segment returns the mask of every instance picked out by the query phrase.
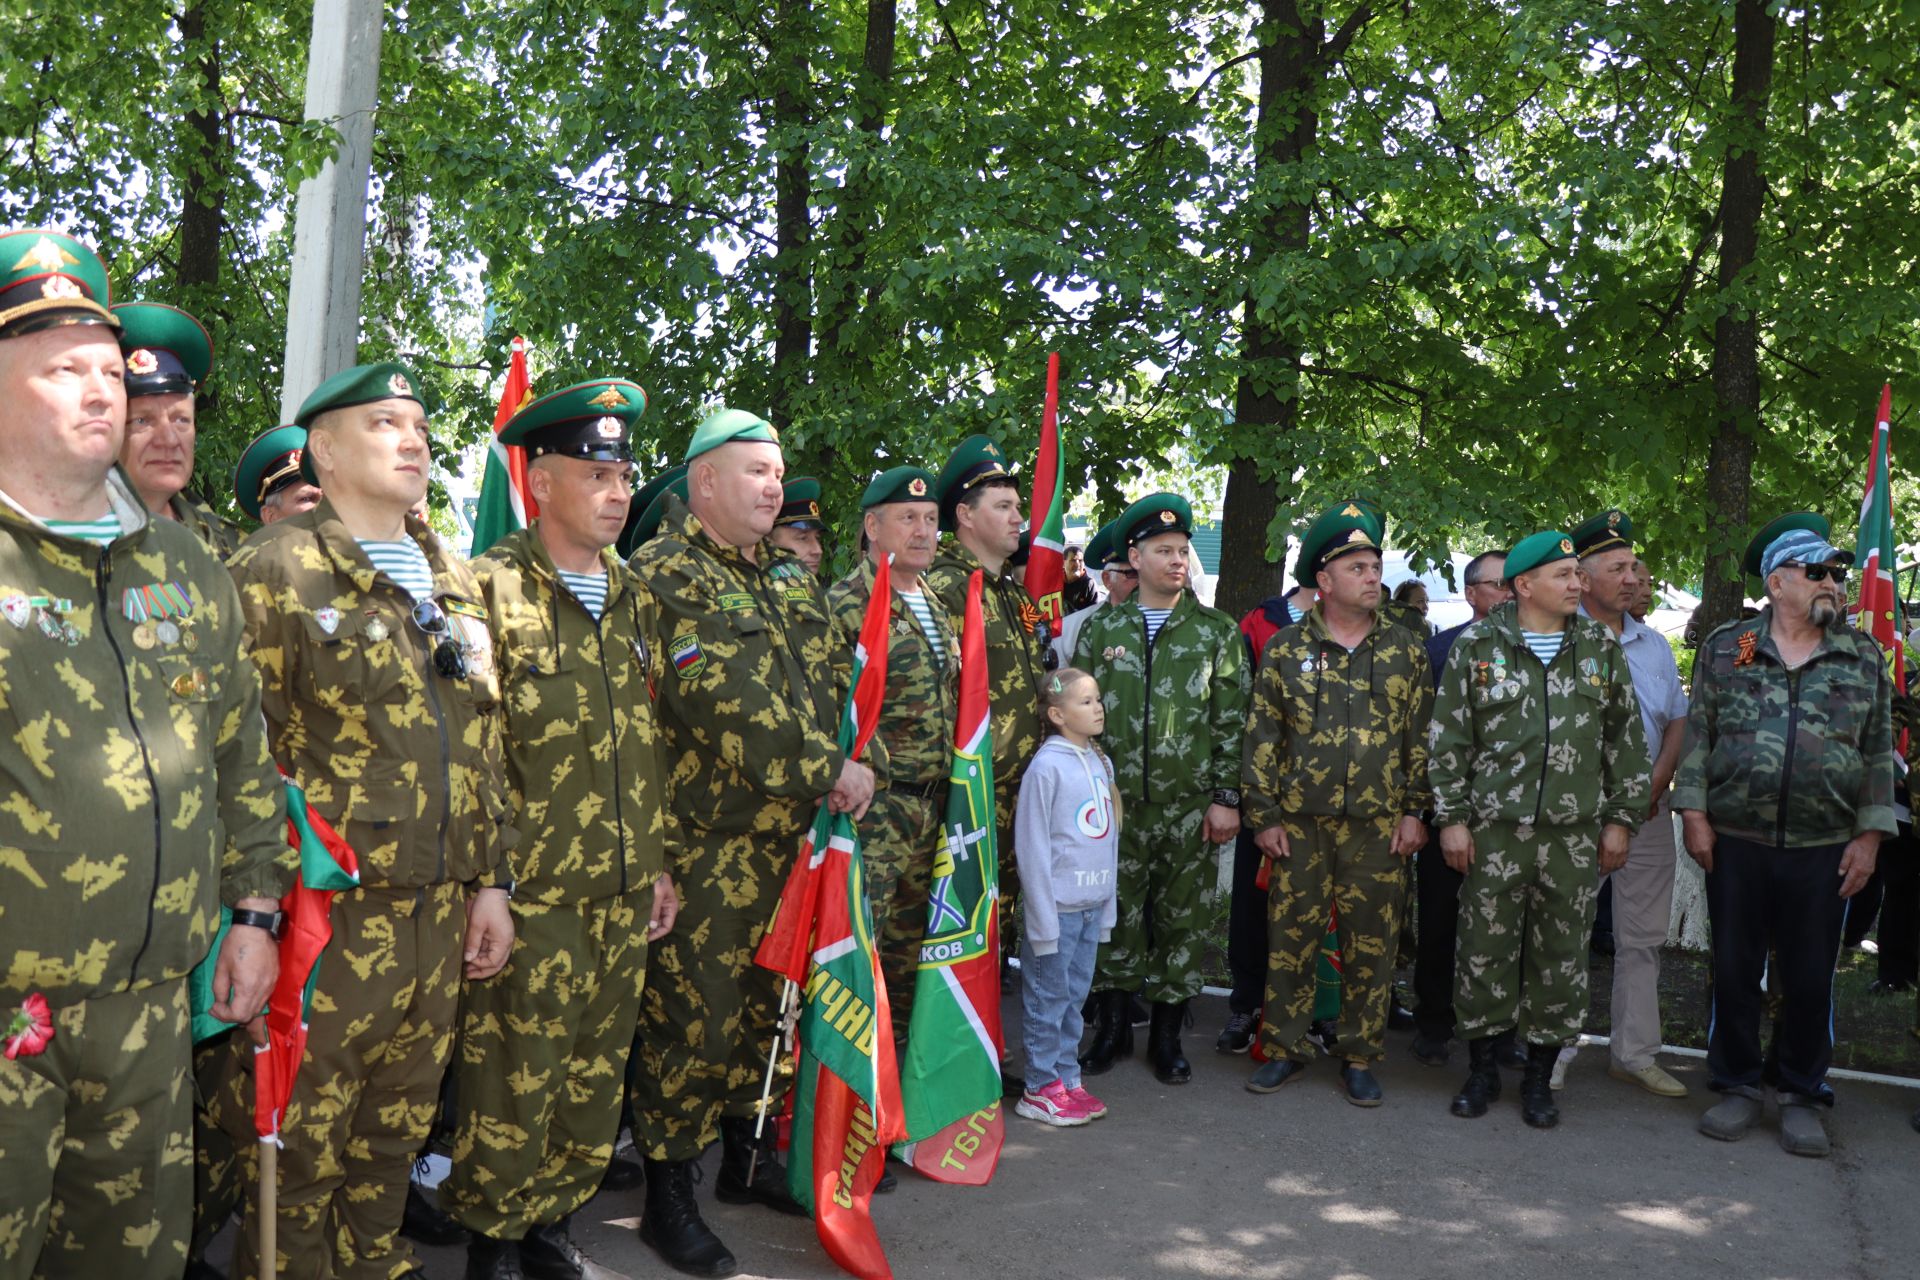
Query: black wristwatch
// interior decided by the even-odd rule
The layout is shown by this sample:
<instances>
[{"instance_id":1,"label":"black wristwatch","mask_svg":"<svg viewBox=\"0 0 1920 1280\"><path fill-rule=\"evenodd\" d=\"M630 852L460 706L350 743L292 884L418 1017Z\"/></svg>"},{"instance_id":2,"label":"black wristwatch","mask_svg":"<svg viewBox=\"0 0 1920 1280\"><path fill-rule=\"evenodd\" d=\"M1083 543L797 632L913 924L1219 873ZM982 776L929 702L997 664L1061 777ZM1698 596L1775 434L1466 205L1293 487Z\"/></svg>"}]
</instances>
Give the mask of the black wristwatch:
<instances>
[{"instance_id":1,"label":"black wristwatch","mask_svg":"<svg viewBox=\"0 0 1920 1280\"><path fill-rule=\"evenodd\" d=\"M1234 788L1215 788L1212 793L1213 803L1228 807L1238 807L1241 802L1241 792Z\"/></svg>"},{"instance_id":2,"label":"black wristwatch","mask_svg":"<svg viewBox=\"0 0 1920 1280\"><path fill-rule=\"evenodd\" d=\"M278 940L282 933L286 915L281 911L266 912L243 908L231 908L231 925L260 928L268 932L271 937Z\"/></svg>"}]
</instances>

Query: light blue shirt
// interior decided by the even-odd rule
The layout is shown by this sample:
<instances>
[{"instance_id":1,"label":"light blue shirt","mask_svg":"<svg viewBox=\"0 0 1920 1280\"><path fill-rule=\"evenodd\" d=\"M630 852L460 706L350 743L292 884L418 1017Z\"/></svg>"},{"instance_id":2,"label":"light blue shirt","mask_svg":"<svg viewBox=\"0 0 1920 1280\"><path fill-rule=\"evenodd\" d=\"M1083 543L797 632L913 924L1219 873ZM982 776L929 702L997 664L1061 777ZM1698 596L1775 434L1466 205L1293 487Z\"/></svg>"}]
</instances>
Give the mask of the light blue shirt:
<instances>
[{"instance_id":1,"label":"light blue shirt","mask_svg":"<svg viewBox=\"0 0 1920 1280\"><path fill-rule=\"evenodd\" d=\"M1687 715L1688 705L1671 648L1665 636L1628 614L1623 616L1623 628L1618 638L1625 653L1645 731L1650 762L1659 755L1662 736L1669 725ZM1581 615L1590 617L1582 606Z\"/></svg>"}]
</instances>

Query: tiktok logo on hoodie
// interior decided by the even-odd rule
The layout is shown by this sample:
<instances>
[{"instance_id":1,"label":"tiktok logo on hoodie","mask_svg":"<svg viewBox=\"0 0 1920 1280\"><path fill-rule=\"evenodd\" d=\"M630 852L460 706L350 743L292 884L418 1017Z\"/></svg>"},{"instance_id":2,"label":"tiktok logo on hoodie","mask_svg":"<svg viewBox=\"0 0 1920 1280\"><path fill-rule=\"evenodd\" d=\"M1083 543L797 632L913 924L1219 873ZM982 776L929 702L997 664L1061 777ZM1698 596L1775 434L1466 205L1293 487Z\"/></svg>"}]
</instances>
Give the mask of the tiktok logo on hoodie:
<instances>
[{"instance_id":1,"label":"tiktok logo on hoodie","mask_svg":"<svg viewBox=\"0 0 1920 1280\"><path fill-rule=\"evenodd\" d=\"M1096 775L1091 778L1094 793L1093 797L1080 807L1074 816L1078 830L1087 837L1096 839L1108 836L1112 825L1112 807L1111 794L1107 780Z\"/></svg>"}]
</instances>

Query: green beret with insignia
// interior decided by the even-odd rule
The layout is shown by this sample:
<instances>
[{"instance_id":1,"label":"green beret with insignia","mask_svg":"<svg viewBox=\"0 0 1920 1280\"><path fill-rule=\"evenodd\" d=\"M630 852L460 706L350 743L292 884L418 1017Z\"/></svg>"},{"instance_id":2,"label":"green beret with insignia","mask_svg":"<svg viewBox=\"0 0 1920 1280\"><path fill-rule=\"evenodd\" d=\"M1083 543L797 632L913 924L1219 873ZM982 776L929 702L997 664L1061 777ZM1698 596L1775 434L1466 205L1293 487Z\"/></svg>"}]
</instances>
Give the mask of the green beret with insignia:
<instances>
[{"instance_id":1,"label":"green beret with insignia","mask_svg":"<svg viewBox=\"0 0 1920 1280\"><path fill-rule=\"evenodd\" d=\"M318 416L328 411L391 399L404 399L422 403L417 387L417 381L406 367L398 362L386 361L349 368L327 379L306 398L295 414L295 425L310 429ZM304 479L316 485L320 483L313 466L310 452L303 449L301 472Z\"/></svg>"},{"instance_id":2,"label":"green beret with insignia","mask_svg":"<svg viewBox=\"0 0 1920 1280\"><path fill-rule=\"evenodd\" d=\"M59 232L32 229L0 233L0 338L16 337L61 324L105 324L117 328L120 322L112 315L108 276L102 259L85 244Z\"/></svg>"},{"instance_id":3,"label":"green beret with insignia","mask_svg":"<svg viewBox=\"0 0 1920 1280\"><path fill-rule=\"evenodd\" d=\"M1824 541L1830 538L1831 527L1828 519L1816 513L1803 511L1786 514L1771 521L1762 528L1747 545L1742 558L1742 567L1745 573L1754 577L1761 577L1762 559L1767 548L1784 534L1794 531L1806 531L1814 534Z\"/></svg>"},{"instance_id":4,"label":"green beret with insignia","mask_svg":"<svg viewBox=\"0 0 1920 1280\"><path fill-rule=\"evenodd\" d=\"M1384 514L1377 505L1353 498L1324 512L1312 522L1301 536L1295 574L1296 581L1302 586L1311 587L1315 585L1317 573L1328 563L1349 553L1364 550L1380 552L1383 535Z\"/></svg>"},{"instance_id":5,"label":"green beret with insignia","mask_svg":"<svg viewBox=\"0 0 1920 1280\"><path fill-rule=\"evenodd\" d=\"M1518 543L1506 554L1505 575L1510 581L1531 570L1565 559L1576 558L1575 544L1567 533L1557 530L1535 532Z\"/></svg>"},{"instance_id":6,"label":"green beret with insignia","mask_svg":"<svg viewBox=\"0 0 1920 1280\"><path fill-rule=\"evenodd\" d=\"M1102 571L1110 565L1126 566L1124 551L1115 547L1113 537L1113 521L1098 528L1089 540L1085 551L1084 562L1090 572Z\"/></svg>"},{"instance_id":7,"label":"green beret with insignia","mask_svg":"<svg viewBox=\"0 0 1920 1280\"><path fill-rule=\"evenodd\" d=\"M1611 509L1590 517L1574 527L1570 535L1580 559L1605 551L1621 548L1632 549L1632 521L1626 514L1616 509Z\"/></svg>"},{"instance_id":8,"label":"green beret with insignia","mask_svg":"<svg viewBox=\"0 0 1920 1280\"><path fill-rule=\"evenodd\" d=\"M783 482L783 502L775 522L776 527L791 527L804 530L824 530L825 526L820 507L822 485L816 478L802 476Z\"/></svg>"},{"instance_id":9,"label":"green beret with insignia","mask_svg":"<svg viewBox=\"0 0 1920 1280\"><path fill-rule=\"evenodd\" d=\"M622 379L596 379L551 392L525 405L503 426L497 437L502 444L523 446L531 459L551 454L586 460L629 462L633 460L627 437L632 425L646 410L647 394L635 383Z\"/></svg>"},{"instance_id":10,"label":"green beret with insignia","mask_svg":"<svg viewBox=\"0 0 1920 1280\"><path fill-rule=\"evenodd\" d=\"M955 528L953 513L966 493L980 485L995 482L1013 484L1012 474L998 445L988 436L976 434L963 441L941 469L933 485L933 495L939 506L939 530L950 532Z\"/></svg>"},{"instance_id":11,"label":"green beret with insignia","mask_svg":"<svg viewBox=\"0 0 1920 1280\"><path fill-rule=\"evenodd\" d=\"M685 501L687 496L687 466L683 462L665 470L640 487L631 500L626 524L616 543L616 551L623 558L629 558L657 533L665 513L665 496L671 492Z\"/></svg>"},{"instance_id":12,"label":"green beret with insignia","mask_svg":"<svg viewBox=\"0 0 1920 1280\"><path fill-rule=\"evenodd\" d=\"M1121 547L1130 547L1159 534L1174 533L1191 536L1192 514L1188 500L1175 494L1159 492L1147 496L1129 506L1114 525L1113 541Z\"/></svg>"},{"instance_id":13,"label":"green beret with insignia","mask_svg":"<svg viewBox=\"0 0 1920 1280\"><path fill-rule=\"evenodd\" d=\"M283 425L264 432L248 445L241 455L235 473L235 494L239 505L252 519L260 520L262 504L268 496L301 480L301 463L308 432L306 428L295 425Z\"/></svg>"},{"instance_id":14,"label":"green beret with insignia","mask_svg":"<svg viewBox=\"0 0 1920 1280\"><path fill-rule=\"evenodd\" d=\"M687 463L719 446L736 441L780 443L778 431L767 420L744 410L721 408L708 415L696 428L683 459Z\"/></svg>"},{"instance_id":15,"label":"green beret with insignia","mask_svg":"<svg viewBox=\"0 0 1920 1280\"><path fill-rule=\"evenodd\" d=\"M190 394L196 392L211 370L214 354L212 339L197 319L176 307L154 302L132 302L111 307L112 315L121 322L120 344L125 358L125 384L127 399L153 395Z\"/></svg>"},{"instance_id":16,"label":"green beret with insignia","mask_svg":"<svg viewBox=\"0 0 1920 1280\"><path fill-rule=\"evenodd\" d=\"M907 503L934 502L933 487L935 479L932 473L918 466L904 465L888 469L874 478L866 488L860 499L860 510L866 511L878 506Z\"/></svg>"}]
</instances>

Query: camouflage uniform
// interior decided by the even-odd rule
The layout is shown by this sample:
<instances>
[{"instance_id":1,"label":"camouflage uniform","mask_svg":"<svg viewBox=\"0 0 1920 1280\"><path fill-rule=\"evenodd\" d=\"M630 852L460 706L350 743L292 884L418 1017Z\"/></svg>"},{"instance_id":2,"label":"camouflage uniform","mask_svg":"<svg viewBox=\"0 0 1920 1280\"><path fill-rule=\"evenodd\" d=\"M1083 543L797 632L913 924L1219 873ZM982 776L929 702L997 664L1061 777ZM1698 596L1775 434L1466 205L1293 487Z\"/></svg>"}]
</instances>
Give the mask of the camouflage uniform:
<instances>
[{"instance_id":1,"label":"camouflage uniform","mask_svg":"<svg viewBox=\"0 0 1920 1280\"><path fill-rule=\"evenodd\" d=\"M941 840L957 704L958 638L940 600L929 591L925 597L942 636L943 653L937 658L912 611L896 592L891 603L886 692L876 733L886 747L890 773L861 824L863 865L897 1041L905 1041L917 979L919 948L925 935L934 850ZM828 590L827 601L841 643L850 651L856 643L874 583L875 567L869 560Z\"/></svg>"},{"instance_id":2,"label":"camouflage uniform","mask_svg":"<svg viewBox=\"0 0 1920 1280\"><path fill-rule=\"evenodd\" d=\"M1122 810L1117 879L1118 921L1096 964L1095 990L1135 990L1154 1003L1177 1004L1201 992L1200 951L1210 923L1203 903L1218 871L1212 849L1203 838L1203 820L1216 792L1237 795L1249 690L1246 645L1232 619L1183 592L1151 645L1146 642L1145 618L1135 600L1094 613L1080 631L1073 665L1091 673L1100 685L1107 719L1102 744L1114 763Z\"/></svg>"},{"instance_id":3,"label":"camouflage uniform","mask_svg":"<svg viewBox=\"0 0 1920 1280\"><path fill-rule=\"evenodd\" d=\"M496 1239L515 1239L573 1213L592 1196L611 1157L644 976L653 882L666 867L664 764L651 693L665 673L653 636L659 610L650 593L610 550L601 554L609 585L598 622L563 583L535 527L511 534L473 564L492 627L504 709L508 787L520 839L511 856L516 940L509 966L490 979L465 983L454 1094L461 1116L442 1197L461 1224Z\"/></svg>"},{"instance_id":4,"label":"camouflage uniform","mask_svg":"<svg viewBox=\"0 0 1920 1280\"><path fill-rule=\"evenodd\" d=\"M1508 602L1462 632L1451 651L1434 704L1429 771L1438 828L1465 822L1472 830L1475 853L1460 894L1457 1011L1462 1038L1484 1038L1517 1026L1523 1040L1534 1045L1563 1045L1577 1040L1588 1006L1587 946L1597 894L1597 843L1603 824L1636 830L1649 804L1650 762L1624 653L1608 629L1586 617L1573 617L1553 664L1543 668L1521 637L1516 604Z\"/></svg>"},{"instance_id":5,"label":"camouflage uniform","mask_svg":"<svg viewBox=\"0 0 1920 1280\"><path fill-rule=\"evenodd\" d=\"M278 1275L389 1278L411 1262L399 1233L412 1160L427 1136L452 1048L470 890L506 882L507 811L497 687L485 606L474 573L411 516L406 533L422 547L433 575L433 594L468 659L467 679L438 675L428 639L411 622L412 597L375 568L324 498L317 508L263 528L232 559L275 758L358 855L361 885L332 900L332 939L319 961L306 1050L283 1121L279 1179ZM252 1131L251 1045L236 1037L228 1079L212 1102L217 1119L239 1141ZM256 1200L248 1196L235 1276L259 1273ZM254 1143L243 1150L248 1185L256 1182Z\"/></svg>"},{"instance_id":6,"label":"camouflage uniform","mask_svg":"<svg viewBox=\"0 0 1920 1280\"><path fill-rule=\"evenodd\" d=\"M1393 829L1403 817L1422 815L1431 803L1426 781L1427 733L1432 707L1432 681L1424 645L1399 627L1377 618L1363 641L1351 651L1330 637L1318 606L1303 620L1276 633L1260 658L1244 745L1242 804L1248 826L1256 832L1279 824L1289 836L1291 854L1273 865L1269 921L1270 952L1263 1036L1268 1055L1310 1059L1315 1049L1307 1036L1316 992L1316 969L1330 909L1334 911L1344 969L1338 1042L1348 1059L1376 1061L1382 1058L1399 918L1404 904L1404 859L1390 853Z\"/></svg>"},{"instance_id":7,"label":"camouflage uniform","mask_svg":"<svg viewBox=\"0 0 1920 1280\"><path fill-rule=\"evenodd\" d=\"M188 529L222 561L229 559L238 548L245 535L238 525L215 512L205 504L192 500L183 493L175 495L169 502L169 507L176 521Z\"/></svg>"},{"instance_id":8,"label":"camouflage uniform","mask_svg":"<svg viewBox=\"0 0 1920 1280\"><path fill-rule=\"evenodd\" d=\"M835 642L820 588L801 563L761 542L751 562L740 549L714 541L680 498L670 495L661 531L635 553L631 565L660 603L659 621L648 642L661 651L667 670L657 694L671 772L672 805L682 841L670 866L682 903L675 931L650 948L640 1020L642 1058L635 1089L636 1143L648 1160L693 1160L714 1140L720 1117L754 1115L778 1014L779 980L752 960L817 803L833 786L845 761L834 735L851 678L851 651Z\"/></svg>"},{"instance_id":9,"label":"camouflage uniform","mask_svg":"<svg viewBox=\"0 0 1920 1280\"><path fill-rule=\"evenodd\" d=\"M51 1005L57 1034L42 1054L0 1061L0 1277L177 1277L184 1268L192 1197L187 974L207 953L224 903L281 896L291 883L292 856L284 837L284 794L273 771L260 718L260 678L241 657L241 610L225 570L185 531L151 518L116 470L107 491L125 532L106 548L50 532L8 503L0 504L0 666L0 769L9 799L0 809L0 1028L34 992ZM171 645L127 615L126 600L171 583L192 603Z\"/></svg>"}]
</instances>

